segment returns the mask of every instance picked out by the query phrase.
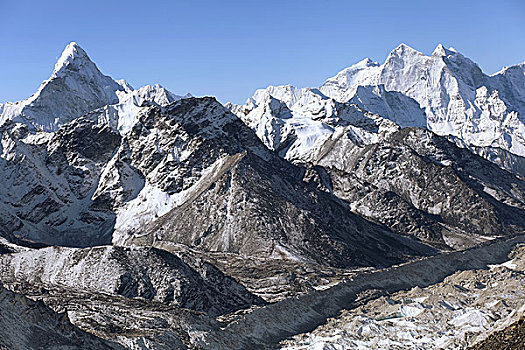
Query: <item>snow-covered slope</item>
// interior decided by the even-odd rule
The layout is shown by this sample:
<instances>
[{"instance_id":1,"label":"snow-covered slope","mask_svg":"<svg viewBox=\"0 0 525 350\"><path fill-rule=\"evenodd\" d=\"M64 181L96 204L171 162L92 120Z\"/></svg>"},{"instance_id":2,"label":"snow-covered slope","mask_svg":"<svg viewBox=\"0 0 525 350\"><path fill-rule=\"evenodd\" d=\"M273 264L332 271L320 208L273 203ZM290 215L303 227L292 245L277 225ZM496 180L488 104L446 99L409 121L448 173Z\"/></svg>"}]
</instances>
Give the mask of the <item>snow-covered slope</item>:
<instances>
[{"instance_id":1,"label":"snow-covered slope","mask_svg":"<svg viewBox=\"0 0 525 350\"><path fill-rule=\"evenodd\" d=\"M456 84L466 102L469 87L498 85L502 107L487 86L486 101L491 123L522 102L520 67L511 67L492 77L486 77L469 61L441 48L430 58L402 45L381 65L365 59L317 89L282 86L259 90L245 105L224 107L212 97L198 98L176 96L157 84L136 90L124 80L116 81L102 75L76 43L68 46L51 77L31 99L0 107L0 284L42 302L56 312L64 312L81 329L133 349L200 348L258 348L273 344L284 337L310 330L352 302L356 293L376 286L392 290L433 283L476 260L478 253L458 254L425 259L380 272L377 279L359 275L378 268L523 233L525 225L525 181L459 146L469 149L518 172L522 159L512 147L476 146L453 134L443 137L423 128L461 112L458 100L446 100ZM0 313L5 331L0 338L17 340L15 327L43 329L43 341L55 335L56 315L52 312L48 328L37 319L40 306L29 303L35 313L22 308L23 316ZM415 93L409 79L427 70L439 71L444 80L429 86L430 105L421 102L425 85L418 80ZM431 90L438 85L448 112L444 118ZM0 289L0 305L11 312L10 296ZM518 129L509 128L504 138L514 142ZM39 245L71 246L37 249ZM273 302L269 306L253 293ZM297 309L306 317L297 319ZM39 342L31 338L28 347Z\"/></svg>"},{"instance_id":2,"label":"snow-covered slope","mask_svg":"<svg viewBox=\"0 0 525 350\"><path fill-rule=\"evenodd\" d=\"M334 131L338 125L331 125L331 129L315 121L320 119L319 111L334 115L339 113L326 107L336 102L354 104L362 110L374 113L392 121L402 127L414 126L425 127L439 135L449 135L462 140L462 144L469 147L484 147L484 152L477 152L510 170L518 167L498 159L502 150L520 156L525 156L525 64L506 68L491 76L485 75L476 64L453 49L446 49L440 44L429 57L403 44L402 44L393 50L382 65L367 59L341 71L318 88L296 88L290 85L274 86L259 90L242 106L228 105L231 110L253 128L266 145L273 149L281 149L295 143L303 152L281 153L286 159L304 160L317 140ZM271 103L277 107L280 102L286 106L287 110L266 107L270 98L277 100ZM300 138L291 141L290 135L305 135L308 141Z\"/></svg>"},{"instance_id":3,"label":"snow-covered slope","mask_svg":"<svg viewBox=\"0 0 525 350\"><path fill-rule=\"evenodd\" d=\"M334 197L302 181L302 174L307 170L292 166L265 148L252 131L213 98L188 98L176 102L163 109L152 106L139 115L139 121L125 137L115 157L144 174L145 183L138 195L122 204L114 201L113 207L117 216L113 238L114 244L159 245L166 243L182 244L201 251L224 252L268 258L298 261L314 261L326 265L381 265L398 259L398 250L410 255L424 254L432 250L420 245L415 245L354 215ZM104 179L99 187L101 198L110 197L112 192L101 185L108 182ZM371 249L377 241L385 242L382 247Z\"/></svg>"},{"instance_id":4,"label":"snow-covered slope","mask_svg":"<svg viewBox=\"0 0 525 350\"><path fill-rule=\"evenodd\" d=\"M469 113L480 112L473 107L463 109L456 98L449 97L454 93L465 101L473 95L468 92L474 86L480 92L496 85L515 106L522 108L522 91L518 65L492 77L484 75L475 64L458 53L439 46L431 56L426 56L404 45L399 45L382 65L367 59L344 70L317 89L295 87L288 85L257 90L245 105L227 105L230 109L255 131L262 141L282 157L296 163L323 167L327 171L334 193L349 203L352 211L383 224L400 233L415 235L423 240L443 243L456 248L472 245L491 236L520 231L524 221L516 227L513 219L523 216L523 182L449 143L435 135L445 134L460 147L465 148L519 175L523 175L523 157L513 153L520 147L520 127L508 127L505 120L519 116L517 112L503 113L500 118L484 112L477 117L463 118ZM484 146L476 146L486 133L510 142L506 145L493 141ZM486 129L467 127L467 123L493 124L492 134ZM502 110L493 98L488 100L490 111ZM459 215L453 219L445 217L458 211ZM465 199L463 203L453 202L459 198ZM515 214L499 214L516 210ZM515 186L521 190L510 190ZM462 192L460 196L452 194Z\"/></svg>"},{"instance_id":5,"label":"snow-covered slope","mask_svg":"<svg viewBox=\"0 0 525 350\"><path fill-rule=\"evenodd\" d=\"M172 93L158 84L144 86L137 90L133 89L130 84L124 81L119 81L125 87L125 91L121 91L117 92L119 100L116 104L105 106L103 112L107 119L113 121L113 126L122 134L129 132L134 123L138 121L136 118L142 106L152 105L165 106L183 97ZM185 97L192 97L188 93Z\"/></svg>"},{"instance_id":6,"label":"snow-covered slope","mask_svg":"<svg viewBox=\"0 0 525 350\"><path fill-rule=\"evenodd\" d=\"M6 103L0 119L0 123L10 120L26 123L33 129L49 131L54 131L60 126L87 112L105 105L117 103L118 99L116 92L123 88L109 77L102 74L93 62L89 58L84 50L77 43L72 42L65 49L57 62L50 78L42 83L37 92L28 99L14 103Z\"/></svg>"},{"instance_id":7,"label":"snow-covered slope","mask_svg":"<svg viewBox=\"0 0 525 350\"><path fill-rule=\"evenodd\" d=\"M382 65L371 65L348 68L326 81L318 90L339 101L347 101L361 97L358 87L370 85L376 87L382 87L387 91L396 91L416 101L425 112L426 118L415 121L410 126L426 125L430 130L440 135L452 135L460 138L469 145L481 147L499 147L521 156L525 155L525 66L522 64L507 68L491 76L485 75L476 64L452 48L446 49L440 44L429 57L401 43L401 45L393 50ZM399 123L410 118L411 110L395 110L392 117ZM363 101L362 108L381 114L381 110L372 101ZM394 109L397 102L384 101Z\"/></svg>"},{"instance_id":8,"label":"snow-covered slope","mask_svg":"<svg viewBox=\"0 0 525 350\"><path fill-rule=\"evenodd\" d=\"M227 107L256 132L258 136L267 147L278 152L283 158L294 161L309 161L315 156L323 142L333 134L343 133L356 142L362 144L368 144L377 142L389 133L396 131L399 127L394 123L373 113L367 112L354 103L341 103L324 95L317 90L308 88L298 89L292 86L270 87L264 90L258 90L252 98L248 100L246 105L240 106L228 104Z\"/></svg>"}]
</instances>

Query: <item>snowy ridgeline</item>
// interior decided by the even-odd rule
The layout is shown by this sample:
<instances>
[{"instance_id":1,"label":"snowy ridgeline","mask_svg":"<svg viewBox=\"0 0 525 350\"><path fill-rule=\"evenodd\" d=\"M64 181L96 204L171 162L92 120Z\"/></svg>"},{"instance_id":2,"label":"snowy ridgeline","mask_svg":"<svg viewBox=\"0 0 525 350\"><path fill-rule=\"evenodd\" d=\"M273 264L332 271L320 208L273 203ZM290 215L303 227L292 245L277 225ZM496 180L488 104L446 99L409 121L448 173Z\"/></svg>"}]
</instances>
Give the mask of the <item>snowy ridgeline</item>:
<instances>
[{"instance_id":1,"label":"snowy ridgeline","mask_svg":"<svg viewBox=\"0 0 525 350\"><path fill-rule=\"evenodd\" d=\"M452 136L461 139L465 146L490 148L495 151L485 151L487 158L501 163L499 149L521 157L525 156L525 64L508 67L491 76L485 75L476 64L453 49L446 49L440 44L429 57L403 44L391 52L383 64L376 63L368 58L340 72L317 88L297 88L291 85L273 86L259 90L243 105L227 105L230 109L254 129L268 147L278 150L288 159L304 160L305 156L321 145L328 134L334 132L334 127L339 127L349 114L340 104L353 104L357 108L373 113L390 120L402 127L425 127L439 135Z\"/></svg>"},{"instance_id":2,"label":"snowy ridgeline","mask_svg":"<svg viewBox=\"0 0 525 350\"><path fill-rule=\"evenodd\" d=\"M265 168L254 166L262 178L273 176L267 183L270 190L294 205L308 190L287 190L290 181L315 183L318 190L329 192L348 202L350 211L385 226L395 234L415 236L426 244L462 248L514 231L521 226L520 215L503 215L498 203L505 203L505 210L523 210L523 183L474 157L427 130L406 127L426 127L438 133L457 135L452 129L433 129L444 120L456 125L487 121L506 124L501 135L512 147L493 148L477 148L469 135L480 135L478 126L455 138L455 143L487 158L498 165L522 174L521 158L513 153L519 148L521 127L505 122L522 107L522 65L508 68L491 77L484 75L475 64L455 51L438 47L432 56L426 56L404 45L397 47L382 65L366 60L344 70L317 89L298 89L290 85L259 90L242 106L227 105L244 123L213 99L182 98L157 85L134 89L125 81L115 81L103 74L75 42L66 47L52 74L28 100L2 105L2 168L1 207L5 214L0 220L2 233L12 241L80 246L130 242L130 237L144 235L150 243L155 233L134 232L156 227L148 224L193 201L212 180L228 175L239 164L235 155L248 153L258 157L243 157L241 163L257 164L259 156L266 163ZM204 245L222 235L222 243L210 243L209 249L240 251L233 243L243 240L231 230L238 220L232 219L228 226L208 224L195 232L194 242ZM299 260L306 258L292 246L297 240L275 242L269 256L287 256ZM482 111L480 94L485 91L504 99ZM268 223L271 232L288 231L281 218L278 224ZM306 168L296 168L279 160L265 146L285 159ZM307 210L314 220L320 208L310 202ZM265 201L257 201L252 208L260 208ZM232 201L219 195L212 200ZM291 180L286 177L289 173L299 178ZM444 92L437 100L436 89Z\"/></svg>"}]
</instances>

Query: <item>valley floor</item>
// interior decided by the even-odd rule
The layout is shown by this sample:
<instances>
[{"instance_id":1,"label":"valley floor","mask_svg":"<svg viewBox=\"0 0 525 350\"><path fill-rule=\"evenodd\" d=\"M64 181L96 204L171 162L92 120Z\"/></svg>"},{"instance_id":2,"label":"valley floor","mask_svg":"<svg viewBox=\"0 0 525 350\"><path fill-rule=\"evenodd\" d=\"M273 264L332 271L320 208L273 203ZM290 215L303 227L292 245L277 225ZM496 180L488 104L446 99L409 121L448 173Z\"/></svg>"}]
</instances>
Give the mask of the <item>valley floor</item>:
<instances>
[{"instance_id":1,"label":"valley floor","mask_svg":"<svg viewBox=\"0 0 525 350\"><path fill-rule=\"evenodd\" d=\"M53 280L47 283L25 282L9 279L7 260L4 267L5 277L1 281L4 287L38 301L57 314L50 316L60 319L63 312L78 331L93 334L114 348L149 349L335 349L464 349L481 341L495 331L507 328L522 317L525 307L525 235L505 240L496 240L466 251L445 253L380 270L343 271L316 269L307 270L301 265L280 265L280 269L292 271L271 279L279 269L278 261L267 271L267 267L258 269L256 260L243 266L226 255L217 256L214 261L220 269L248 287L251 292L265 298L267 302L241 308L233 312L208 315L202 312L187 309L182 305L166 305L162 302L105 291L99 293L75 289L73 285L65 285ZM162 257L168 253L158 250L106 248L90 248L87 257L93 257L96 252L116 251L127 256ZM67 248L47 249L13 254L35 258L40 254L57 253L63 258L73 252L84 257L84 250ZM188 251L171 251L189 261L203 260ZM209 268L204 276L213 279L221 276ZM148 275L154 283L161 272L158 266L156 273ZM20 314L20 319L30 325L34 321ZM294 285L294 279L299 281L293 288L284 288L286 284ZM26 338L30 339L35 333L34 328ZM264 269L269 275L261 274Z\"/></svg>"},{"instance_id":2,"label":"valley floor","mask_svg":"<svg viewBox=\"0 0 525 350\"><path fill-rule=\"evenodd\" d=\"M457 272L446 278L443 282L423 288L415 287L409 290L388 294L381 290L371 290L359 296L354 309L342 311L340 315L327 321L327 323L308 333L302 334L281 343L285 349L451 349L463 349L477 343L493 330L507 327L521 317L525 309L525 245L520 245L509 255L511 259L501 264L490 265L485 269L480 269ZM490 341L491 346L497 343L496 339L506 339L509 344L511 340L497 335L494 340ZM499 347L485 347L479 349L495 349ZM522 342L520 350L525 346Z\"/></svg>"},{"instance_id":3,"label":"valley floor","mask_svg":"<svg viewBox=\"0 0 525 350\"><path fill-rule=\"evenodd\" d=\"M256 309L244 315L218 332L214 332L207 337L211 348L271 348L280 347L288 349L463 349L483 339L494 330L503 328L518 320L525 309L525 237L521 236L510 240L496 242L462 252L449 253L388 269L361 274L331 288L288 299Z\"/></svg>"}]
</instances>

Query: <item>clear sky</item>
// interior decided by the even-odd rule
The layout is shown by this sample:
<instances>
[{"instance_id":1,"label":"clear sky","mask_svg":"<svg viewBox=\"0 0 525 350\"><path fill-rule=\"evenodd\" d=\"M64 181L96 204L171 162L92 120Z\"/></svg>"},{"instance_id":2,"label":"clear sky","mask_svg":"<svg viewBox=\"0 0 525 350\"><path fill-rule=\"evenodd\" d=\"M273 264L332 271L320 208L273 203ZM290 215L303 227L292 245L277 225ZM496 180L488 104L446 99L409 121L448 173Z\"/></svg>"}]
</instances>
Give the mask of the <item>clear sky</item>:
<instances>
[{"instance_id":1,"label":"clear sky","mask_svg":"<svg viewBox=\"0 0 525 350\"><path fill-rule=\"evenodd\" d=\"M502 67L525 61L525 0L473 1L451 0L429 1L365 1L302 0L298 1L251 0L237 1L219 0L196 1L117 0L63 1L0 0L0 102L13 101L29 97L50 74L56 60L68 42L75 41L81 45L104 73L116 79L126 79L135 87L158 82L177 94L213 95L223 102L243 103L257 88L288 83L298 86L318 86L328 77L366 57L382 62L393 48L403 42L426 54L430 54L438 43L453 47L479 64L486 73L494 73Z\"/></svg>"}]
</instances>

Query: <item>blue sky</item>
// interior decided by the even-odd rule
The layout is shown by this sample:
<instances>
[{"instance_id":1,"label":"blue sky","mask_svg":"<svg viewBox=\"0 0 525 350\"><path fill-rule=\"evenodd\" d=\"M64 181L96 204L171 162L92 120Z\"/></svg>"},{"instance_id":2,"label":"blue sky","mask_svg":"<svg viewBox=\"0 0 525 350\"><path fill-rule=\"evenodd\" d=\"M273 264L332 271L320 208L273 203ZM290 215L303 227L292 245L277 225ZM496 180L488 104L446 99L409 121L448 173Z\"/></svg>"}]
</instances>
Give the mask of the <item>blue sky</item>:
<instances>
[{"instance_id":1,"label":"blue sky","mask_svg":"<svg viewBox=\"0 0 525 350\"><path fill-rule=\"evenodd\" d=\"M525 0L477 1L446 0L438 1L333 1L329 0L277 1L154 1L97 1L8 1L0 0L0 102L13 101L29 97L50 74L57 58L68 42L77 40L104 73L116 79L124 78L136 87L151 83L160 83L175 93L216 96L221 102L241 103L257 89L271 85L290 83L297 86L317 86L340 70L366 57L382 62L393 48L403 42L426 54L430 54L438 43L453 47L479 64L485 73L494 73L503 66L525 62Z\"/></svg>"}]
</instances>

